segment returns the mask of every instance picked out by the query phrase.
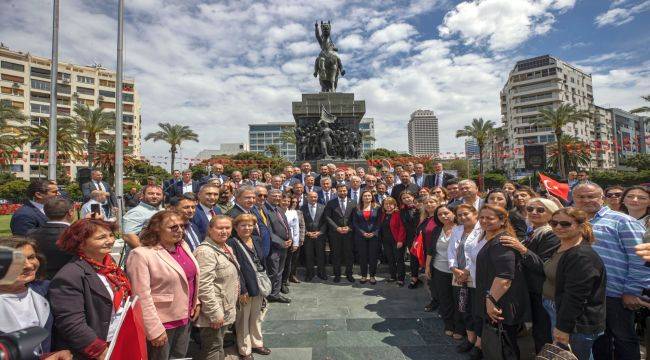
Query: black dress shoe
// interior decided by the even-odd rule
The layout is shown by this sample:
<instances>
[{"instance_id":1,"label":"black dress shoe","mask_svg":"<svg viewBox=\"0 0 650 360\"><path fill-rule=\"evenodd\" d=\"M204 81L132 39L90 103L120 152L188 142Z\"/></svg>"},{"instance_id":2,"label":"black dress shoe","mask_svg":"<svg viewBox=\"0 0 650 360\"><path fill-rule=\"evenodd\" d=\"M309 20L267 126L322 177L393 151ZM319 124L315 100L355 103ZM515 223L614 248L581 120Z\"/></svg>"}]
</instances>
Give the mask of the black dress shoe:
<instances>
[{"instance_id":1,"label":"black dress shoe","mask_svg":"<svg viewBox=\"0 0 650 360\"><path fill-rule=\"evenodd\" d=\"M346 276L347 280L351 283L354 283L355 281L355 280L352 275L348 275Z\"/></svg>"},{"instance_id":2,"label":"black dress shoe","mask_svg":"<svg viewBox=\"0 0 650 360\"><path fill-rule=\"evenodd\" d=\"M288 285L284 284L282 284L281 287L280 292L284 294L288 294L290 291Z\"/></svg>"},{"instance_id":3,"label":"black dress shoe","mask_svg":"<svg viewBox=\"0 0 650 360\"><path fill-rule=\"evenodd\" d=\"M267 355L271 354L271 350L269 348L262 346L263 347L253 348L252 347L252 352L258 354L263 355Z\"/></svg>"},{"instance_id":4,"label":"black dress shoe","mask_svg":"<svg viewBox=\"0 0 650 360\"><path fill-rule=\"evenodd\" d=\"M481 351L481 349L477 347L474 347L470 350L469 355L470 360L478 360L483 359L482 349Z\"/></svg>"},{"instance_id":5,"label":"black dress shoe","mask_svg":"<svg viewBox=\"0 0 650 360\"><path fill-rule=\"evenodd\" d=\"M291 301L292 300L280 295L276 296L274 296L271 295L267 297L267 301L271 302L284 303L290 303Z\"/></svg>"},{"instance_id":6,"label":"black dress shoe","mask_svg":"<svg viewBox=\"0 0 650 360\"><path fill-rule=\"evenodd\" d=\"M318 274L318 277L322 280L328 280L328 276L325 274Z\"/></svg>"},{"instance_id":7,"label":"black dress shoe","mask_svg":"<svg viewBox=\"0 0 650 360\"><path fill-rule=\"evenodd\" d=\"M340 281L340 276L334 276L333 282L335 283L339 283Z\"/></svg>"}]
</instances>

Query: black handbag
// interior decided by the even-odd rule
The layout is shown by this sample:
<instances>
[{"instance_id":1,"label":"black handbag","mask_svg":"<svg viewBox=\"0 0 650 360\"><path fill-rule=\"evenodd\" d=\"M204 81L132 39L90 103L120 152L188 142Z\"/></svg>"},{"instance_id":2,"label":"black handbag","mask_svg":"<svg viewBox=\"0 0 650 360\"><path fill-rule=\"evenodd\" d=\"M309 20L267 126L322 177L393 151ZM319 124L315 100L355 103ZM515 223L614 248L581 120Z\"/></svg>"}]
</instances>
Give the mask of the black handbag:
<instances>
[{"instance_id":1,"label":"black handbag","mask_svg":"<svg viewBox=\"0 0 650 360\"><path fill-rule=\"evenodd\" d=\"M481 339L483 358L487 360L516 360L517 356L513 346L511 343L504 330L501 322L495 324L488 320L485 319L482 330Z\"/></svg>"}]
</instances>

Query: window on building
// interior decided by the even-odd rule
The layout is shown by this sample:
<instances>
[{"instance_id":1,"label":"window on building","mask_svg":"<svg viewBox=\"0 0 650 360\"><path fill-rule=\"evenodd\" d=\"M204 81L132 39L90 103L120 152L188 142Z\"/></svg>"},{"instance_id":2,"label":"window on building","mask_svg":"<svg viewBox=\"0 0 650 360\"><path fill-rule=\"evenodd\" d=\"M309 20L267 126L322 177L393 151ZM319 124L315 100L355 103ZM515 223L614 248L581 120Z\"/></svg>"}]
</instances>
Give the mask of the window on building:
<instances>
[{"instance_id":1,"label":"window on building","mask_svg":"<svg viewBox=\"0 0 650 360\"><path fill-rule=\"evenodd\" d=\"M130 102L134 102L134 98L133 94L131 94L123 93L122 96L123 101Z\"/></svg>"},{"instance_id":2,"label":"window on building","mask_svg":"<svg viewBox=\"0 0 650 360\"><path fill-rule=\"evenodd\" d=\"M113 81L102 79L101 78L99 82L100 86L110 87L114 88L115 86L115 82Z\"/></svg>"},{"instance_id":3,"label":"window on building","mask_svg":"<svg viewBox=\"0 0 650 360\"><path fill-rule=\"evenodd\" d=\"M76 92L80 94L89 95L93 95L93 97L95 93L94 89L90 88L76 86Z\"/></svg>"},{"instance_id":4,"label":"window on building","mask_svg":"<svg viewBox=\"0 0 650 360\"><path fill-rule=\"evenodd\" d=\"M23 72L25 67L24 66L24 65L11 62L2 60L0 63L0 67L4 68L5 69L18 71Z\"/></svg>"},{"instance_id":5,"label":"window on building","mask_svg":"<svg viewBox=\"0 0 650 360\"><path fill-rule=\"evenodd\" d=\"M133 119L134 119L133 115L123 115L123 122L128 123L133 123Z\"/></svg>"},{"instance_id":6,"label":"window on building","mask_svg":"<svg viewBox=\"0 0 650 360\"><path fill-rule=\"evenodd\" d=\"M31 112L41 113L45 114L49 114L50 112L50 105L40 104L31 103L30 105L31 109Z\"/></svg>"},{"instance_id":7,"label":"window on building","mask_svg":"<svg viewBox=\"0 0 650 360\"><path fill-rule=\"evenodd\" d=\"M99 90L99 95L101 96L115 98L115 92L103 90Z\"/></svg>"},{"instance_id":8,"label":"window on building","mask_svg":"<svg viewBox=\"0 0 650 360\"><path fill-rule=\"evenodd\" d=\"M31 85L32 89L39 90L50 91L50 83L48 82L43 81L34 79L31 80Z\"/></svg>"},{"instance_id":9,"label":"window on building","mask_svg":"<svg viewBox=\"0 0 650 360\"><path fill-rule=\"evenodd\" d=\"M50 78L50 75L51 73L49 69L43 69L35 67L32 67L30 71L30 75L33 77L46 78Z\"/></svg>"},{"instance_id":10,"label":"window on building","mask_svg":"<svg viewBox=\"0 0 650 360\"><path fill-rule=\"evenodd\" d=\"M95 83L95 79L92 77L77 75L77 81L83 83L89 84L93 84Z\"/></svg>"},{"instance_id":11,"label":"window on building","mask_svg":"<svg viewBox=\"0 0 650 360\"><path fill-rule=\"evenodd\" d=\"M24 78L19 76L15 76L7 74L1 74L0 77L2 80L9 81L21 84L25 83L24 82Z\"/></svg>"},{"instance_id":12,"label":"window on building","mask_svg":"<svg viewBox=\"0 0 650 360\"><path fill-rule=\"evenodd\" d=\"M23 172L23 165L19 164L11 164L10 167L10 171L13 172Z\"/></svg>"}]
</instances>

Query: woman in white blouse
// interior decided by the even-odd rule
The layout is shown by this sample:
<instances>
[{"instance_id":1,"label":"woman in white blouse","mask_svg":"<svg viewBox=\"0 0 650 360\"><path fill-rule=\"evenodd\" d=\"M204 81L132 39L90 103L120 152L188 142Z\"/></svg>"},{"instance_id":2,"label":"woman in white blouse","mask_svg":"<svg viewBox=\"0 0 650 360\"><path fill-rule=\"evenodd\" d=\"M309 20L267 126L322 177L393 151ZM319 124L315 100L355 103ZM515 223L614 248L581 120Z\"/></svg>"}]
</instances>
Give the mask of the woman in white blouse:
<instances>
[{"instance_id":1,"label":"woman in white blouse","mask_svg":"<svg viewBox=\"0 0 650 360\"><path fill-rule=\"evenodd\" d=\"M301 221L302 213L294 208L292 206L292 202L298 202L290 193L284 193L280 205L280 209L285 213L291 234L292 242L292 246L288 250L282 277L282 283L281 292L286 294L288 292L288 284L291 277L291 271L294 262L298 262L300 245L302 245L301 236ZM304 242L304 218L302 224L302 239ZM294 275L292 280L297 280Z\"/></svg>"},{"instance_id":2,"label":"woman in white blouse","mask_svg":"<svg viewBox=\"0 0 650 360\"><path fill-rule=\"evenodd\" d=\"M448 254L449 267L453 275L452 285L454 286L454 303L458 304L464 324L467 336L457 347L457 352L466 352L471 351L474 356L480 355L480 336L482 328L482 319L473 312L475 300L483 297L475 293L476 275L476 256L486 241L481 241L482 231L478 222L478 211L471 204L461 204L456 209L456 218L460 225L453 228L449 239Z\"/></svg>"}]
</instances>

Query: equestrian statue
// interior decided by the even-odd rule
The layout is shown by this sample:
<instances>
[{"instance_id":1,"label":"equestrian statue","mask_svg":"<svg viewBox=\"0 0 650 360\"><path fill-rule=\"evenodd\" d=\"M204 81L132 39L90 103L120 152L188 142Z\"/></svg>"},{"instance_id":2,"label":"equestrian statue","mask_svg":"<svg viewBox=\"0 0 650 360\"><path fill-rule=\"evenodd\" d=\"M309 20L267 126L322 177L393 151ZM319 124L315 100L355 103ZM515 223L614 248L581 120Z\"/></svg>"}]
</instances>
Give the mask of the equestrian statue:
<instances>
[{"instance_id":1,"label":"equestrian statue","mask_svg":"<svg viewBox=\"0 0 650 360\"><path fill-rule=\"evenodd\" d=\"M344 76L345 72L338 54L338 50L333 43L331 39L331 25L329 20L327 23L321 21L320 28L320 32L318 23L315 23L315 36L321 48L321 52L315 60L313 77L318 77L321 87L321 92L336 92L339 75Z\"/></svg>"}]
</instances>

